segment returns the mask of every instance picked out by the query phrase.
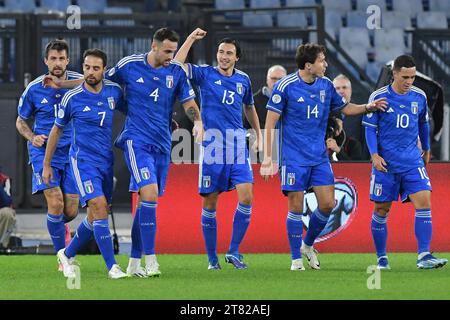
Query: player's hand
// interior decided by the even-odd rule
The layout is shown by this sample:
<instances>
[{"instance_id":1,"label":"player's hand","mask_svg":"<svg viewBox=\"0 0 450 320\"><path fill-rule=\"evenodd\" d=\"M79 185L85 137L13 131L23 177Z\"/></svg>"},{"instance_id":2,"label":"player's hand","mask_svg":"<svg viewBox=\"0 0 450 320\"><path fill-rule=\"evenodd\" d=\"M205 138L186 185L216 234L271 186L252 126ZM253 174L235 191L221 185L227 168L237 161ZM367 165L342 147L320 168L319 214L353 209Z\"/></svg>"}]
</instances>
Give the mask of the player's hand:
<instances>
[{"instance_id":1,"label":"player's hand","mask_svg":"<svg viewBox=\"0 0 450 320\"><path fill-rule=\"evenodd\" d=\"M203 39L206 35L208 33L200 28L196 28L189 36L190 39L194 40L194 41Z\"/></svg>"},{"instance_id":2,"label":"player's hand","mask_svg":"<svg viewBox=\"0 0 450 320\"><path fill-rule=\"evenodd\" d=\"M52 170L51 166L48 166L44 165L42 176L42 178L45 184L49 186L50 186L50 182L54 182L53 170Z\"/></svg>"},{"instance_id":3,"label":"player's hand","mask_svg":"<svg viewBox=\"0 0 450 320\"><path fill-rule=\"evenodd\" d=\"M375 100L371 103L366 104L366 110L369 112L379 111L383 111L383 112L387 109L388 105L386 98L382 98Z\"/></svg>"},{"instance_id":4,"label":"player's hand","mask_svg":"<svg viewBox=\"0 0 450 320\"><path fill-rule=\"evenodd\" d=\"M33 135L33 137L31 141L33 146L36 147L42 147L46 141L48 137L47 136L42 134L43 135Z\"/></svg>"},{"instance_id":5,"label":"player's hand","mask_svg":"<svg viewBox=\"0 0 450 320\"><path fill-rule=\"evenodd\" d=\"M332 138L328 138L326 141L327 150L328 149L329 149L337 153L338 153L342 150L341 149L337 144L336 140Z\"/></svg>"},{"instance_id":6,"label":"player's hand","mask_svg":"<svg viewBox=\"0 0 450 320\"><path fill-rule=\"evenodd\" d=\"M430 161L431 157L431 150L427 150L429 151L424 151L422 155L422 156L424 163L425 167Z\"/></svg>"},{"instance_id":7,"label":"player's hand","mask_svg":"<svg viewBox=\"0 0 450 320\"><path fill-rule=\"evenodd\" d=\"M383 172L387 172L387 167L386 169L387 164L383 158L377 154L375 152L372 157L372 163L376 170Z\"/></svg>"},{"instance_id":8,"label":"player's hand","mask_svg":"<svg viewBox=\"0 0 450 320\"><path fill-rule=\"evenodd\" d=\"M44 87L50 87L54 89L61 89L62 87L62 80L54 76L50 75L45 75L42 81Z\"/></svg>"},{"instance_id":9,"label":"player's hand","mask_svg":"<svg viewBox=\"0 0 450 320\"><path fill-rule=\"evenodd\" d=\"M195 143L200 144L201 144L203 140L204 130L202 121L194 121L194 126L192 130L192 133L195 139Z\"/></svg>"},{"instance_id":10,"label":"player's hand","mask_svg":"<svg viewBox=\"0 0 450 320\"><path fill-rule=\"evenodd\" d=\"M265 157L261 165L260 169L260 173L264 180L267 181L275 174L276 174L278 170L278 166L275 166L271 158L269 157Z\"/></svg>"}]
</instances>

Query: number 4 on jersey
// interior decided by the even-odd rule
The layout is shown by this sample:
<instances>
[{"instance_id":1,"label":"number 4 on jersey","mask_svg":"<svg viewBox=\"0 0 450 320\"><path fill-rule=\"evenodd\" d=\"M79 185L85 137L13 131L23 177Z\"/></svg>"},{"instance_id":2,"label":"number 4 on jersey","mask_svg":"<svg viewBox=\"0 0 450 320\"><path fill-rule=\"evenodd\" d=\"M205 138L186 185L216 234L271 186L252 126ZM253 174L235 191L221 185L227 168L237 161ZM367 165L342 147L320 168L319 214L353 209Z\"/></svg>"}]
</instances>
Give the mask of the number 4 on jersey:
<instances>
[{"instance_id":1,"label":"number 4 on jersey","mask_svg":"<svg viewBox=\"0 0 450 320\"><path fill-rule=\"evenodd\" d=\"M159 88L157 88L150 94L151 95L149 96L154 98L154 102L157 102L158 101L159 93L158 95L159 91Z\"/></svg>"}]
</instances>

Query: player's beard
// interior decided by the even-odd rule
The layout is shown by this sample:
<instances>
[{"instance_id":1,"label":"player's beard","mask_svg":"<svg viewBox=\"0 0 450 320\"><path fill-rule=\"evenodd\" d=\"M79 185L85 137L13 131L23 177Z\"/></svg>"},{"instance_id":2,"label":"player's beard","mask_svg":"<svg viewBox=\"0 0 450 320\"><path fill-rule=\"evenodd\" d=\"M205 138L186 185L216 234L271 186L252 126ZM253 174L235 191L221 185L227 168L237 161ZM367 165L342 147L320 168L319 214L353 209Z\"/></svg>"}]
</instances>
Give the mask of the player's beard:
<instances>
[{"instance_id":1,"label":"player's beard","mask_svg":"<svg viewBox=\"0 0 450 320\"><path fill-rule=\"evenodd\" d=\"M49 71L51 72L49 72L52 76L56 76L54 77L60 78L64 76L66 72L66 69L64 68L58 68L56 67ZM59 71L60 74L59 75L55 73L55 71Z\"/></svg>"},{"instance_id":2,"label":"player's beard","mask_svg":"<svg viewBox=\"0 0 450 320\"><path fill-rule=\"evenodd\" d=\"M96 88L97 86L102 80L101 78L99 79L93 78L93 77L91 78L86 78L85 81L87 84L93 88Z\"/></svg>"}]
</instances>

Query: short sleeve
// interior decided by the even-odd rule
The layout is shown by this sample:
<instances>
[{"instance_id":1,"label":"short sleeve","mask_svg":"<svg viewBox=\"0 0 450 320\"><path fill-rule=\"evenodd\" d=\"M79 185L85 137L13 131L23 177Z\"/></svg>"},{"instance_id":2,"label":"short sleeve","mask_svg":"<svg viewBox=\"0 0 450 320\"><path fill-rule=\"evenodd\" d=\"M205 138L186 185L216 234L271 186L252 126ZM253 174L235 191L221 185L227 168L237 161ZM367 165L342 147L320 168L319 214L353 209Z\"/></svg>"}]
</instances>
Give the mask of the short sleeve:
<instances>
[{"instance_id":1,"label":"short sleeve","mask_svg":"<svg viewBox=\"0 0 450 320\"><path fill-rule=\"evenodd\" d=\"M198 85L202 83L202 82L205 78L205 75L206 69L210 66L206 65L197 65L189 63L186 65L188 66L187 75L189 79L190 80L196 85Z\"/></svg>"},{"instance_id":2,"label":"short sleeve","mask_svg":"<svg viewBox=\"0 0 450 320\"><path fill-rule=\"evenodd\" d=\"M346 106L349 102L337 92L332 83L330 83L331 99L330 106L331 112L337 112L339 111Z\"/></svg>"},{"instance_id":3,"label":"short sleeve","mask_svg":"<svg viewBox=\"0 0 450 320\"><path fill-rule=\"evenodd\" d=\"M248 106L253 105L254 105L254 101L252 89L251 82L249 78L247 82L247 87L245 91L245 93L243 99L243 103Z\"/></svg>"},{"instance_id":4,"label":"short sleeve","mask_svg":"<svg viewBox=\"0 0 450 320\"><path fill-rule=\"evenodd\" d=\"M129 64L127 64L125 59L127 59L128 58L123 58L113 67L108 70L105 74L105 79L112 81L121 85L125 85L125 79L124 75L128 72L127 71Z\"/></svg>"},{"instance_id":5,"label":"short sleeve","mask_svg":"<svg viewBox=\"0 0 450 320\"><path fill-rule=\"evenodd\" d=\"M187 77L185 72L181 69L180 76L178 83L178 93L177 97L180 102L181 103L182 103L186 102L195 98L195 94L193 89L188 78Z\"/></svg>"},{"instance_id":6,"label":"short sleeve","mask_svg":"<svg viewBox=\"0 0 450 320\"><path fill-rule=\"evenodd\" d=\"M285 93L286 89L285 87L281 86L280 87L280 82L277 82L274 87L272 94L268 102L266 107L269 111L270 110L279 114L282 114L284 110L287 105L287 101L288 101Z\"/></svg>"},{"instance_id":7,"label":"short sleeve","mask_svg":"<svg viewBox=\"0 0 450 320\"><path fill-rule=\"evenodd\" d=\"M57 116L55 120L55 125L61 128L63 128L66 124L70 122L71 118L71 103L70 99L66 99L66 98L70 92L69 90L63 97L62 101L59 105L58 108L58 112Z\"/></svg>"},{"instance_id":8,"label":"short sleeve","mask_svg":"<svg viewBox=\"0 0 450 320\"><path fill-rule=\"evenodd\" d=\"M27 120L34 115L35 109L34 105L32 102L31 95L32 97L32 92L27 88L22 95L19 100L18 107L18 114L21 119L26 120Z\"/></svg>"},{"instance_id":9,"label":"short sleeve","mask_svg":"<svg viewBox=\"0 0 450 320\"><path fill-rule=\"evenodd\" d=\"M124 114L127 114L128 110L128 107L126 102L124 98L123 92L121 89L117 88L117 110Z\"/></svg>"}]
</instances>

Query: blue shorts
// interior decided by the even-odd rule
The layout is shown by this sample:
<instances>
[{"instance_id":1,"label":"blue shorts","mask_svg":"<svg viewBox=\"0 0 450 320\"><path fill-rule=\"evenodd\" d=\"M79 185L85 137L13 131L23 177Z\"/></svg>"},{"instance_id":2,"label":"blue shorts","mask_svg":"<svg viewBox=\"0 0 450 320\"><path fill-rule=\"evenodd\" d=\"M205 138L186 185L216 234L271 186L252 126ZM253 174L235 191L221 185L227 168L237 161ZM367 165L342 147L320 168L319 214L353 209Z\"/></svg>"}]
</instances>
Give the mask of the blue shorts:
<instances>
[{"instance_id":1,"label":"blue shorts","mask_svg":"<svg viewBox=\"0 0 450 320\"><path fill-rule=\"evenodd\" d=\"M397 201L400 194L402 203L409 200L409 195L426 190L432 190L430 181L427 173L425 167L419 167L400 173L387 173L379 171L374 168L372 168L370 187L370 200L377 202L388 202Z\"/></svg>"},{"instance_id":2,"label":"blue shorts","mask_svg":"<svg viewBox=\"0 0 450 320\"><path fill-rule=\"evenodd\" d=\"M133 192L137 192L144 186L152 184L157 184L158 188L158 196L162 196L164 193L170 162L170 155L153 150L152 150L151 146L144 146L134 143L133 140L127 140L124 147L125 160L131 175L130 182L129 191Z\"/></svg>"},{"instance_id":3,"label":"blue shorts","mask_svg":"<svg viewBox=\"0 0 450 320\"><path fill-rule=\"evenodd\" d=\"M199 191L200 195L210 194L216 192L221 192L233 190L237 184L248 183L253 183L253 172L247 149L242 149L239 151L234 153L234 159L228 163L211 163L210 159L206 159L204 156L204 147L201 147L201 150L199 162Z\"/></svg>"},{"instance_id":4,"label":"blue shorts","mask_svg":"<svg viewBox=\"0 0 450 320\"><path fill-rule=\"evenodd\" d=\"M280 172L281 186L283 194L286 195L290 192L295 192L306 191L312 187L334 185L334 176L330 162L324 162L314 166L286 165L282 165Z\"/></svg>"},{"instance_id":5,"label":"blue shorts","mask_svg":"<svg viewBox=\"0 0 450 320\"><path fill-rule=\"evenodd\" d=\"M52 166L54 180L53 182L49 181L50 186L45 184L42 179L43 165L42 161L36 161L32 163L33 176L32 179L32 194L36 194L48 189L56 187L60 187L63 194L77 194L78 192L76 188L75 181L72 174L72 171L68 163L64 165L64 169L57 168Z\"/></svg>"},{"instance_id":6,"label":"blue shorts","mask_svg":"<svg viewBox=\"0 0 450 320\"><path fill-rule=\"evenodd\" d=\"M107 168L99 168L89 163L71 157L71 163L70 163L80 199L80 203L82 207L86 206L88 201L99 196L105 196L107 203L111 204L112 200L113 184L113 165L111 165Z\"/></svg>"}]
</instances>

